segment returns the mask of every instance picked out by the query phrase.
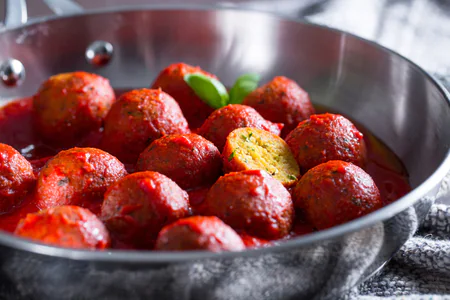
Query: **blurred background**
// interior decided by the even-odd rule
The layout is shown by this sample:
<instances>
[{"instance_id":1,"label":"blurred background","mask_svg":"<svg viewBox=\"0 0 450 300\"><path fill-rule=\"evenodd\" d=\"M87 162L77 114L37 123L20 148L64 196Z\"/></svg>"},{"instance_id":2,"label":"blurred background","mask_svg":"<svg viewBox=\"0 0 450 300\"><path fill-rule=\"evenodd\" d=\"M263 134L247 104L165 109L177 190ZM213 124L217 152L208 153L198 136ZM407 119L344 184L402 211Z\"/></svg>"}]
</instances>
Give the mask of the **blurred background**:
<instances>
[{"instance_id":1,"label":"blurred background","mask_svg":"<svg viewBox=\"0 0 450 300\"><path fill-rule=\"evenodd\" d=\"M277 13L344 30L377 42L404 55L443 81L450 78L450 0L259 0L255 1L235 0L226 1L194 0L185 1L179 0L75 0L80 5L86 9L99 9L107 7L130 6L155 4L174 5L220 5L230 7L240 7ZM44 4L43 0L27 0L29 17L34 18L52 15L52 11ZM5 11L5 0L0 0L0 20L3 20ZM56 2L59 0L49 0L47 2Z\"/></svg>"}]
</instances>

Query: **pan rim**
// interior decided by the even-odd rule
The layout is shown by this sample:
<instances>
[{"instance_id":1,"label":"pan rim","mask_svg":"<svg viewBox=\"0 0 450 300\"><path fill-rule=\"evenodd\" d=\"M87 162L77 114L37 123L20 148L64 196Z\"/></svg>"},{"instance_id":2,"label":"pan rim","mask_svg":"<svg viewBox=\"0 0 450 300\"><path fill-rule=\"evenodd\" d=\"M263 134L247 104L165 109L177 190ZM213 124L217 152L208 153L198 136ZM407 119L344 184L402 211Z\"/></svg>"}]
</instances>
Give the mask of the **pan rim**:
<instances>
[{"instance_id":1,"label":"pan rim","mask_svg":"<svg viewBox=\"0 0 450 300\"><path fill-rule=\"evenodd\" d=\"M157 251L127 250L115 250L99 251L71 249L47 245L17 237L7 232L0 232L0 245L27 252L65 259L104 263L112 262L130 264L161 264L185 262L202 259L226 259L238 257L250 257L296 249L309 246L321 241L331 240L350 233L365 229L396 215L414 204L436 187L450 170L450 148L440 164L431 175L409 193L390 204L370 214L338 226L287 240L275 245L257 249L249 249L237 252L225 252L215 253L204 251L169 252ZM64 16L52 16L35 19L25 24L16 27L0 29L0 35L13 30L29 27L33 25L65 19L112 13L123 13L153 11L172 11L211 12L234 11L238 13L255 14L312 27L357 39L391 56L395 56L405 61L434 86L450 107L450 94L443 85L430 74L411 60L396 52L375 42L341 30L309 22L305 20L269 12L239 7L232 7L221 5L175 5L159 4L97 9L82 13L71 14Z\"/></svg>"}]
</instances>

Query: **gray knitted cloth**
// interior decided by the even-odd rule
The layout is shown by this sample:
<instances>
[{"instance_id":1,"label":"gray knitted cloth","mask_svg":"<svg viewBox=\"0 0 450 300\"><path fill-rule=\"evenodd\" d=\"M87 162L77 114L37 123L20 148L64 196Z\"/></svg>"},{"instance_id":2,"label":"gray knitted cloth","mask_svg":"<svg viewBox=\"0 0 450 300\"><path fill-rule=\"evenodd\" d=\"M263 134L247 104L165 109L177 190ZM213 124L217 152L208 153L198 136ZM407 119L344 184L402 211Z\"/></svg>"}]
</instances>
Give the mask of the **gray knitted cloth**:
<instances>
[{"instance_id":1,"label":"gray knitted cloth","mask_svg":"<svg viewBox=\"0 0 450 300\"><path fill-rule=\"evenodd\" d=\"M409 240L384 268L376 275L353 290L343 298L350 300L357 299L379 299L394 298L394 296L402 296L401 299L450 299L450 206L443 204L435 204L430 211L424 223L415 237ZM437 201L449 203L450 199L450 175L448 175L441 188Z\"/></svg>"}]
</instances>

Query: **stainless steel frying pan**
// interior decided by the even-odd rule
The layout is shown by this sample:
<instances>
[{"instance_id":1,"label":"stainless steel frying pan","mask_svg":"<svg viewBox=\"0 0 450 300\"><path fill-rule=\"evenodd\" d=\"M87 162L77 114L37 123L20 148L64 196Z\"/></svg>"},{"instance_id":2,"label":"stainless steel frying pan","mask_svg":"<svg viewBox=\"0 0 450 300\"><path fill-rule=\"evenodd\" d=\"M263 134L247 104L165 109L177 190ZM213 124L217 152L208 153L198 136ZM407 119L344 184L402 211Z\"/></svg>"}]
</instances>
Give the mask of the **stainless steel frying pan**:
<instances>
[{"instance_id":1,"label":"stainless steel frying pan","mask_svg":"<svg viewBox=\"0 0 450 300\"><path fill-rule=\"evenodd\" d=\"M0 281L8 285L7 292L34 299L290 299L335 298L379 269L417 229L435 199L441 180L449 170L450 120L449 94L425 72L405 58L382 47L346 33L265 13L213 7L147 7L89 12L78 10L67 16L56 16L26 23L20 0L11 0L7 16L8 28L0 31L0 61L3 65L3 78L18 82L13 88L0 84L0 99L4 101L33 94L43 80L55 73L78 70L94 72L109 78L115 88L147 87L161 69L172 62L181 61L201 67L219 76L228 85L238 74L257 71L265 81L276 75L285 75L295 80L310 93L313 102L345 114L369 129L380 138L401 158L409 172L413 191L392 204L364 217L338 227L293 239L272 247L235 253L215 253L193 252L173 253L134 251L114 251L99 252L63 249L39 244L17 238L0 232ZM101 67L93 65L84 57L88 48L94 56L99 51L106 55L113 53L108 64ZM111 44L97 43L89 49L96 40Z\"/></svg>"}]
</instances>

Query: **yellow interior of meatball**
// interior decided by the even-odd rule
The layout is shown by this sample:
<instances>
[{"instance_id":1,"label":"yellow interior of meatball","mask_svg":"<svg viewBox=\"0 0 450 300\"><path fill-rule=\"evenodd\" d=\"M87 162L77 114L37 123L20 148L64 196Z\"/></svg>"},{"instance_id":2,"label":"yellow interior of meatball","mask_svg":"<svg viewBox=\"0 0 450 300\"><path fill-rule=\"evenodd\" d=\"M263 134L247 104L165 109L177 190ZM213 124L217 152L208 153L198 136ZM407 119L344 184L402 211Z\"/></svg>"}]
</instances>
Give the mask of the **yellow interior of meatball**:
<instances>
[{"instance_id":1,"label":"yellow interior of meatball","mask_svg":"<svg viewBox=\"0 0 450 300\"><path fill-rule=\"evenodd\" d=\"M257 169L266 171L286 186L294 184L300 174L299 168L295 159L287 144L278 136L266 131L254 128L240 128L232 132L229 137L229 142L233 150L233 158L246 165L246 168L252 170Z\"/></svg>"}]
</instances>

